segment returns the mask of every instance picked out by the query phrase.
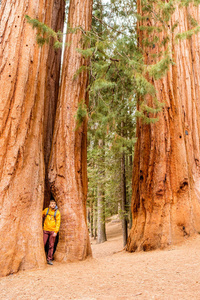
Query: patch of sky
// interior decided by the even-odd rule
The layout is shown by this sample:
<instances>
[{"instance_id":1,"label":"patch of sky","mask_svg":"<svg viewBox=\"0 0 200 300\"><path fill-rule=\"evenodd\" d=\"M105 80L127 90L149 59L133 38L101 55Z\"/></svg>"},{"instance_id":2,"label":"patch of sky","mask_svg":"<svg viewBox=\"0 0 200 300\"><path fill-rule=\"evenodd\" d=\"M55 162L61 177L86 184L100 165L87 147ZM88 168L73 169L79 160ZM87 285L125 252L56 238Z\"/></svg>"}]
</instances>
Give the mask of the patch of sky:
<instances>
[{"instance_id":1,"label":"patch of sky","mask_svg":"<svg viewBox=\"0 0 200 300\"><path fill-rule=\"evenodd\" d=\"M137 21L135 14L137 12L136 3L135 1L131 0L102 0L102 4L104 9L107 13L103 21L113 28L117 28L117 31L123 33L121 34L131 35L135 30L136 25Z\"/></svg>"}]
</instances>

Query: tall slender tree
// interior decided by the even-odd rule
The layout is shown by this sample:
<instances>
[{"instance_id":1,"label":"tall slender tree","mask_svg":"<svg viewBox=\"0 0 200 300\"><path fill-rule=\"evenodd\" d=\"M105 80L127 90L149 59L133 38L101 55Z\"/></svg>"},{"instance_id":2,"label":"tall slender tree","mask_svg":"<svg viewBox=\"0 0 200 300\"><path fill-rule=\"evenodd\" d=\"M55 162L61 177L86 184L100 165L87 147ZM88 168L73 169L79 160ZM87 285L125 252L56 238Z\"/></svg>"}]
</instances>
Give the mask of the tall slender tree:
<instances>
[{"instance_id":1,"label":"tall slender tree","mask_svg":"<svg viewBox=\"0 0 200 300\"><path fill-rule=\"evenodd\" d=\"M0 276L16 272L22 269L41 267L45 265L45 256L42 238L42 226L41 213L43 205L45 168L44 159L44 108L49 106L50 97L46 97L48 89L56 89L55 84L57 80L52 81L52 86L48 88L48 72L52 61L47 61L50 54L49 45L40 48L37 44L31 28L24 18L26 14L39 19L50 26L54 23L56 18L62 31L64 2L40 0L32 1L26 0L6 1L2 0L0 11L0 101L0 205L1 209L0 228L1 254L0 259ZM59 75L59 58L55 58L56 54L51 52L51 60L56 60L54 72ZM59 6L59 14L55 8Z\"/></svg>"},{"instance_id":2,"label":"tall slender tree","mask_svg":"<svg viewBox=\"0 0 200 300\"><path fill-rule=\"evenodd\" d=\"M200 101L200 93L199 84L200 80L199 69L199 44L200 35L192 34L198 31L197 20L199 23L199 6L182 2L183 7L172 1L161 6L163 10L156 8L156 2L151 2L147 8L147 2L138 1L138 11L141 16L138 28L139 32L139 42L143 49L145 65L149 65L149 74L147 78L154 86L157 92L157 99L166 104L159 114L159 121L154 124L144 124L140 118L137 124L137 135L138 139L135 151L133 175L133 191L132 204L133 224L127 245L127 251L146 250L161 248L182 241L187 237L200 231ZM174 64L170 66L166 75L160 80L158 74L161 69L166 70L163 59L159 62L158 54L165 51L171 52ZM145 101L152 106L152 97L148 96ZM178 37L184 40L174 41ZM165 28L159 33L160 28ZM151 27L151 33L147 33ZM189 37L189 39L182 38Z\"/></svg>"},{"instance_id":3,"label":"tall slender tree","mask_svg":"<svg viewBox=\"0 0 200 300\"><path fill-rule=\"evenodd\" d=\"M101 155L100 153L100 158L102 165L103 163L103 167L102 169L99 165L98 173L97 192L97 215L98 213L97 220L97 243L102 243L106 241L107 240L106 233L106 228L105 223L106 219L105 212L105 186L103 183L103 179L105 176L105 162L104 139L99 139L98 141L98 145Z\"/></svg>"},{"instance_id":4,"label":"tall slender tree","mask_svg":"<svg viewBox=\"0 0 200 300\"><path fill-rule=\"evenodd\" d=\"M121 156L121 208L123 216L122 217L122 223L123 241L123 245L126 246L128 235L128 226L127 207L127 200L126 181L126 165L125 156L125 152L123 149ZM122 121L121 124L121 136L124 137L124 121Z\"/></svg>"}]
</instances>

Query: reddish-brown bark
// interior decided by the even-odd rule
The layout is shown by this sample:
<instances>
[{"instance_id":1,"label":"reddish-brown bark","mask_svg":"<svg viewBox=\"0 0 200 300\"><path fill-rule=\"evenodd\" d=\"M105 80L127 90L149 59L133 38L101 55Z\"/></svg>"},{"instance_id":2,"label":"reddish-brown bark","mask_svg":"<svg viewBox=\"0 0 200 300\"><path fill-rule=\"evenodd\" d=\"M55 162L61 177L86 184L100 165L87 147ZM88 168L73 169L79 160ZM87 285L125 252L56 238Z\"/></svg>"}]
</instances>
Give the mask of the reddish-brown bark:
<instances>
[{"instance_id":1,"label":"reddish-brown bark","mask_svg":"<svg viewBox=\"0 0 200 300\"><path fill-rule=\"evenodd\" d=\"M75 118L79 102L83 101L88 102L88 96L86 92L88 77L87 71L84 71L75 78L73 77L80 67L88 63L76 49L83 48L83 35L82 30L78 29L75 33L68 33L66 41L67 45L65 52L62 74L62 80L59 100L56 117L51 157L49 169L49 178L54 196L58 202L61 213L61 218L60 241L56 253L56 259L60 261L65 261L82 260L91 254L88 230L86 222L86 203L87 191L86 150L87 124L86 119L81 126L76 130L76 122ZM69 10L68 23L71 28L80 27L85 31L90 30L92 14L92 0L83 1L71 0Z\"/></svg>"},{"instance_id":2,"label":"reddish-brown bark","mask_svg":"<svg viewBox=\"0 0 200 300\"><path fill-rule=\"evenodd\" d=\"M157 91L157 96L160 102L165 103L165 106L159 114L159 121L155 124L146 125L142 123L142 120L138 120L137 127L137 134L138 140L136 145L135 152L133 175L133 190L132 203L133 225L128 239L127 246L127 251L148 250L165 247L183 241L186 237L196 234L200 229L200 125L200 78L199 69L200 59L199 55L200 47L200 34L193 36L191 40L185 40L175 44L175 36L177 32L183 32L189 29L188 15L191 14L199 20L199 7L191 7L180 9L177 7L171 21L170 27L178 20L180 21L175 33L171 35L171 47L173 51L173 58L175 65L171 66L167 74L163 79L154 81L151 79ZM145 50L145 63L152 64L151 53L160 51L159 47L149 48ZM142 38L144 33L140 33L140 43ZM139 2L139 12L142 12L141 7ZM148 102L150 105L152 101L150 97Z\"/></svg>"},{"instance_id":3,"label":"reddish-brown bark","mask_svg":"<svg viewBox=\"0 0 200 300\"><path fill-rule=\"evenodd\" d=\"M61 49L55 50L53 46L54 40L52 39L49 46L49 51L47 61L47 74L45 84L45 96L44 119L44 150L45 172L45 179L44 202L44 208L49 205L50 195L50 187L48 179L48 167L53 137L54 124L55 120L57 103L59 90L60 73L61 63ZM50 26L53 30L57 32L58 30L63 31L64 20L65 10L65 0L59 1L54 1L52 18Z\"/></svg>"},{"instance_id":4,"label":"reddish-brown bark","mask_svg":"<svg viewBox=\"0 0 200 300\"><path fill-rule=\"evenodd\" d=\"M0 209L0 246L1 250L0 261L0 276L16 272L20 269L26 269L39 267L43 267L45 263L45 257L42 236L42 223L41 214L43 206L44 186L45 169L44 160L44 107L46 91L45 90L48 69L47 62L50 47L46 45L42 48L38 47L36 42L35 33L24 17L26 14L41 21L51 25L53 21L52 17L54 8L54 1L45 0L3 1L0 8L0 96Z\"/></svg>"}]
</instances>

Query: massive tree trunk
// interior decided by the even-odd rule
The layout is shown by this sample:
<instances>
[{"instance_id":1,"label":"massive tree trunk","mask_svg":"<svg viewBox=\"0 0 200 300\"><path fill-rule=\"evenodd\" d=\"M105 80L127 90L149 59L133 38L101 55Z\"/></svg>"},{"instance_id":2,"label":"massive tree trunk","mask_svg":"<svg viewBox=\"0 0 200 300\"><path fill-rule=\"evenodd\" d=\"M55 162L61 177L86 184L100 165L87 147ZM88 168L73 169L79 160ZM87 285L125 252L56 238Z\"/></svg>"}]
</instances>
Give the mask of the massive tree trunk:
<instances>
[{"instance_id":1,"label":"massive tree trunk","mask_svg":"<svg viewBox=\"0 0 200 300\"><path fill-rule=\"evenodd\" d=\"M44 162L44 153L43 149L44 129L43 124L44 116L45 88L48 68L47 61L49 50L49 46L39 47L36 43L35 33L29 24L25 21L24 17L26 14L41 21L51 25L54 1L45 0L3 1L1 2L0 15L0 92L0 143L1 147L0 152L0 239L1 243L0 266L0 276L6 275L16 272L20 269L26 269L43 267L45 263L45 258L42 235L42 223L41 214L43 206L44 182L45 171Z\"/></svg>"},{"instance_id":2,"label":"massive tree trunk","mask_svg":"<svg viewBox=\"0 0 200 300\"><path fill-rule=\"evenodd\" d=\"M194 35L191 40L186 40L175 43L175 32L171 37L171 45L173 52L173 58L175 65L171 67L167 74L163 79L154 81L151 79L157 91L157 98L166 105L159 114L159 121L155 124L146 125L142 123L142 120L138 120L137 129L137 135L138 139L135 152L133 175L133 191L132 204L133 224L131 232L128 239L127 246L127 251L148 250L165 247L182 241L189 236L196 234L200 229L200 112L200 75L199 71L200 59L200 35ZM188 20L189 14L197 18L199 24L199 7L191 7L180 9L177 7L170 24L169 29L178 20L179 24L176 29L176 33L186 31L190 29ZM160 49L156 46L148 49L145 59L146 64L152 64L152 59L150 54L157 53ZM139 13L143 11L139 3ZM149 20L147 25L152 25L151 20ZM140 43L142 38L142 33L140 33ZM149 105L152 99L149 96Z\"/></svg>"},{"instance_id":3,"label":"massive tree trunk","mask_svg":"<svg viewBox=\"0 0 200 300\"><path fill-rule=\"evenodd\" d=\"M61 218L60 241L56 253L56 259L60 261L65 261L82 260L91 254L91 250L86 219L87 176L87 156L87 146L86 142L87 134L87 120L85 119L80 127L76 128L76 121L75 116L80 102L84 101L88 104L88 96L86 91L88 79L87 71L84 71L75 77L74 76L81 66L87 65L87 61L81 54L77 52L77 48L83 48L83 34L82 30L86 31L90 29L92 14L92 0L83 1L71 0L69 9L68 22L70 28L80 27L83 29L79 29L74 33L68 32L66 41L67 45L65 52L62 73L62 81L58 107L57 110L52 150L49 172L49 178L54 196L58 202L61 213Z\"/></svg>"},{"instance_id":4,"label":"massive tree trunk","mask_svg":"<svg viewBox=\"0 0 200 300\"><path fill-rule=\"evenodd\" d=\"M48 180L48 167L51 149L53 137L54 124L55 120L57 103L59 90L60 73L61 63L61 49L57 49L55 50L53 46L54 40L52 39L49 46L49 51L47 61L47 75L45 81L45 96L44 119L44 150L45 172L45 179L44 202L44 208L48 206L51 194L49 181ZM53 10L53 14L50 26L56 33L59 29L62 33L63 29L65 12L65 0L56 1L54 0Z\"/></svg>"}]
</instances>

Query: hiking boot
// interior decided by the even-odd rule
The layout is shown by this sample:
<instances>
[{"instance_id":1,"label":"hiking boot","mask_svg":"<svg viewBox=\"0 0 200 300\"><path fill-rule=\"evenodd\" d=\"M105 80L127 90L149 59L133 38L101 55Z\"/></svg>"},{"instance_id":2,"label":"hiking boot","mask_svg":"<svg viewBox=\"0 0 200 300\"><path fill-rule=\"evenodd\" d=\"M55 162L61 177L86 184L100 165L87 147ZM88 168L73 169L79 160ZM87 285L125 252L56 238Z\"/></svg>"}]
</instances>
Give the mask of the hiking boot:
<instances>
[{"instance_id":1,"label":"hiking boot","mask_svg":"<svg viewBox=\"0 0 200 300\"><path fill-rule=\"evenodd\" d=\"M53 262L51 260L47 260L47 264L52 265L53 265Z\"/></svg>"}]
</instances>

